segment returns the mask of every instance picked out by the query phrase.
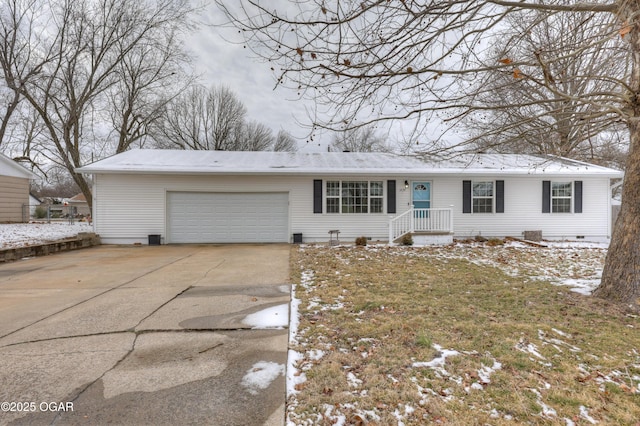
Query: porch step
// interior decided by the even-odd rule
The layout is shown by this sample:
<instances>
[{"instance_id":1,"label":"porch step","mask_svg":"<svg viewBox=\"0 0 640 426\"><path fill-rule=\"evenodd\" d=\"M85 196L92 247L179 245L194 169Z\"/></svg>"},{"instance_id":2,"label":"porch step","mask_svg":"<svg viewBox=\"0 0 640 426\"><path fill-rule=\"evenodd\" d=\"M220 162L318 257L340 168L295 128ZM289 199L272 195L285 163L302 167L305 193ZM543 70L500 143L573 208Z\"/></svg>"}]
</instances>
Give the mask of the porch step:
<instances>
[{"instance_id":1,"label":"porch step","mask_svg":"<svg viewBox=\"0 0 640 426\"><path fill-rule=\"evenodd\" d=\"M412 236L429 235L453 235L453 233L452 232L442 231L415 231L410 233Z\"/></svg>"},{"instance_id":2,"label":"porch step","mask_svg":"<svg viewBox=\"0 0 640 426\"><path fill-rule=\"evenodd\" d=\"M453 233L447 232L415 232L411 234L414 245L445 245L453 243Z\"/></svg>"},{"instance_id":3,"label":"porch step","mask_svg":"<svg viewBox=\"0 0 640 426\"><path fill-rule=\"evenodd\" d=\"M401 237L409 232L413 235L440 235L452 232L454 228L451 208L419 208L411 207L411 208L395 217L391 218L389 222L389 241L398 241Z\"/></svg>"}]
</instances>

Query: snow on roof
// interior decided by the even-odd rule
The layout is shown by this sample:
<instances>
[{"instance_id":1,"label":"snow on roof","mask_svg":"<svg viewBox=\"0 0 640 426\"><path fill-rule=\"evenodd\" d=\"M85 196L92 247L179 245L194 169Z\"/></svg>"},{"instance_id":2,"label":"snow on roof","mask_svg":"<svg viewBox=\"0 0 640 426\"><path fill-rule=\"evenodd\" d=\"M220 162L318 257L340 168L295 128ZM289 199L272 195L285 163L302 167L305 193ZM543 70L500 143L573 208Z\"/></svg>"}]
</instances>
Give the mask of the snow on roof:
<instances>
[{"instance_id":1,"label":"snow on roof","mask_svg":"<svg viewBox=\"0 0 640 426\"><path fill-rule=\"evenodd\" d=\"M467 154L449 158L430 156L408 156L386 153L329 152L323 153L301 153L279 152L160 150L131 150L77 169L81 173L224 174L325 174L425 175L425 173L434 174L467 174L471 175L494 174L590 174L604 175L612 177L622 177L623 173L613 169L561 158L511 154Z\"/></svg>"},{"instance_id":2,"label":"snow on roof","mask_svg":"<svg viewBox=\"0 0 640 426\"><path fill-rule=\"evenodd\" d=\"M8 176L21 178L32 179L36 179L37 177L35 174L17 162L6 156L0 153L0 175L4 176Z\"/></svg>"},{"instance_id":3,"label":"snow on roof","mask_svg":"<svg viewBox=\"0 0 640 426\"><path fill-rule=\"evenodd\" d=\"M69 202L76 203L86 203L87 201L85 195L82 193L80 193L68 199Z\"/></svg>"}]
</instances>

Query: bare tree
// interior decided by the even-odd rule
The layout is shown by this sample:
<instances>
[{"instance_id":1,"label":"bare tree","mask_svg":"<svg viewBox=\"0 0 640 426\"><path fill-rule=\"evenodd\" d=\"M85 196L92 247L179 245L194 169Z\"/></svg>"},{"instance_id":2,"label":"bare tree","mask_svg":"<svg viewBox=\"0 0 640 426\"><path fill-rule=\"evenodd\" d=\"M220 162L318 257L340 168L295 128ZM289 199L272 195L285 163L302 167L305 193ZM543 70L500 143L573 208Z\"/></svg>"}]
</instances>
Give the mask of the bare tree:
<instances>
[{"instance_id":1,"label":"bare tree","mask_svg":"<svg viewBox=\"0 0 640 426\"><path fill-rule=\"evenodd\" d=\"M11 154L13 160L20 162L26 167L37 173L46 179L48 172L48 168L46 164L48 161L47 151L43 144L46 144L46 130L39 115L32 109L23 104L14 113L7 129L6 140L3 146L3 150Z\"/></svg>"},{"instance_id":2,"label":"bare tree","mask_svg":"<svg viewBox=\"0 0 640 426\"><path fill-rule=\"evenodd\" d=\"M233 91L226 87L219 86L213 89L207 100L207 105L210 111L214 112L211 118L211 133L214 145L212 149L227 150L232 150L234 145L234 131L237 131L238 124L242 123L246 113L246 109L242 103L237 97Z\"/></svg>"},{"instance_id":3,"label":"bare tree","mask_svg":"<svg viewBox=\"0 0 640 426\"><path fill-rule=\"evenodd\" d=\"M235 130L232 144L227 146L225 150L246 151L261 151L270 150L273 145L274 141L272 130L263 124L255 121L241 122Z\"/></svg>"},{"instance_id":4,"label":"bare tree","mask_svg":"<svg viewBox=\"0 0 640 426\"><path fill-rule=\"evenodd\" d=\"M199 86L195 86L166 105L161 118L154 127L153 137L159 147L166 149L175 148L199 150L206 149L213 145L210 141L210 134L207 130L208 121L205 90Z\"/></svg>"},{"instance_id":5,"label":"bare tree","mask_svg":"<svg viewBox=\"0 0 640 426\"><path fill-rule=\"evenodd\" d=\"M383 137L377 134L375 126L364 126L345 130L341 132L336 133L330 146L331 149L337 151L362 152L381 152L390 151L390 148L386 145Z\"/></svg>"},{"instance_id":6,"label":"bare tree","mask_svg":"<svg viewBox=\"0 0 640 426\"><path fill-rule=\"evenodd\" d=\"M303 95L314 99L331 115L317 125L332 128L356 127L375 121L395 119L412 120L427 130L430 120L443 119L456 126L460 119L471 112L489 108L479 105L461 89L488 73L500 69L508 71L515 80L531 80L554 95L555 110L562 113L562 103L574 101L586 112L583 116L591 118L591 107L599 118L607 116L626 124L629 132L630 149L627 158L622 208L614 230L601 283L595 294L640 308L640 220L640 109L640 3L631 1L568 2L564 0L551 0L546 2L505 0L399 1L378 0L355 2L320 0L279 3L277 9L256 0L216 1L245 38L247 45L269 62L275 71L278 84L292 86ZM601 15L596 26L558 28L557 32L587 31L589 41L563 53L541 50L534 60L526 57L509 57L494 64L487 64L474 53L485 48L491 33L501 28L508 16L528 10L541 12L541 20L564 14L589 13ZM563 75L552 66L565 58L574 61L583 54L608 48L613 40L623 41L629 57L629 72L622 76L605 65L590 70L580 78L611 83L606 90L586 93L579 98L554 81ZM515 35L502 43L509 45L523 37Z\"/></svg>"},{"instance_id":7,"label":"bare tree","mask_svg":"<svg viewBox=\"0 0 640 426\"><path fill-rule=\"evenodd\" d=\"M0 9L0 67L3 85L0 85L0 98L4 106L0 123L0 147L8 140L11 125L16 125L11 121L22 99L22 90L39 76L44 65L55 59L55 52L50 50L39 35L38 23L46 25L46 20L39 9L38 0L8 0Z\"/></svg>"},{"instance_id":8,"label":"bare tree","mask_svg":"<svg viewBox=\"0 0 640 426\"><path fill-rule=\"evenodd\" d=\"M200 86L193 86L191 90L167 104L162 119L157 127L155 139L159 142L161 147L200 150L233 150L235 142L235 131L243 124L246 113L246 108L230 88L223 86L214 86L209 91Z\"/></svg>"},{"instance_id":9,"label":"bare tree","mask_svg":"<svg viewBox=\"0 0 640 426\"><path fill-rule=\"evenodd\" d=\"M14 58L3 66L4 80L7 87L26 101L38 114L47 130L49 158L67 169L91 204L91 190L86 178L74 170L97 156L110 155L127 149L141 134L134 123L141 123L154 116L139 109L143 96L158 89L157 85L167 81L168 57L177 58L178 46L173 37L179 32L189 28L189 20L193 9L188 0L64 0L56 3L43 0L13 0L0 6L1 27L6 29L0 35L0 56ZM110 143L108 136L101 136L99 127L107 123L104 111L108 111L111 99L117 104L120 120L111 124L118 129L119 137L116 145ZM123 84L129 87L118 98L112 91ZM136 82L123 83L124 78L139 78ZM15 42L7 38L16 37Z\"/></svg>"},{"instance_id":10,"label":"bare tree","mask_svg":"<svg viewBox=\"0 0 640 426\"><path fill-rule=\"evenodd\" d=\"M297 151L297 145L295 140L291 134L284 130L280 130L276 136L274 143L273 141L272 151L289 152L293 152Z\"/></svg>"},{"instance_id":11,"label":"bare tree","mask_svg":"<svg viewBox=\"0 0 640 426\"><path fill-rule=\"evenodd\" d=\"M592 78L600 67L606 67L611 77L622 80L629 72L629 52L621 38L611 38L606 46L599 43L591 45L594 29L601 26L606 17L592 12L580 12L547 16L539 11L522 11L506 17L506 28L493 35L492 47L482 60L489 70L492 64L510 62L514 57L534 64L542 56L557 58L545 67L531 68L529 78L514 78L514 69L496 69L483 74L467 91L471 104L484 108L464 117L462 124L468 129L471 136L468 144L474 149L541 154L550 154L601 163L611 163L613 142L622 142L619 138L613 138L624 131L624 126L613 111L598 103L584 103L582 99L592 94L618 91L616 80ZM579 57L570 53L577 46L588 46ZM620 143L616 151L627 151L626 143ZM573 31L557 31L563 28L573 28Z\"/></svg>"},{"instance_id":12,"label":"bare tree","mask_svg":"<svg viewBox=\"0 0 640 426\"><path fill-rule=\"evenodd\" d=\"M166 104L161 118L157 123L153 132L157 146L166 149L174 148L196 150L257 151L269 150L282 151L295 150L295 140L287 133L281 130L275 139L272 134L272 130L263 124L253 121L245 121L246 108L233 91L227 87L219 85L207 90L200 86L194 85L189 91Z\"/></svg>"},{"instance_id":13,"label":"bare tree","mask_svg":"<svg viewBox=\"0 0 640 426\"><path fill-rule=\"evenodd\" d=\"M32 190L36 196L40 197L63 198L69 198L78 194L80 190L75 181L71 178L66 170L58 167L49 170L47 181L41 182L32 186Z\"/></svg>"},{"instance_id":14,"label":"bare tree","mask_svg":"<svg viewBox=\"0 0 640 426\"><path fill-rule=\"evenodd\" d=\"M108 91L109 112L110 116L107 122L111 123L117 140L116 152L122 152L132 145L142 146L155 123L160 120L167 104L192 83L193 78L184 71L184 65L190 63L190 58L183 54L175 28L165 33L159 34L159 38L134 47L131 54L126 56L117 66L117 81Z\"/></svg>"}]
</instances>

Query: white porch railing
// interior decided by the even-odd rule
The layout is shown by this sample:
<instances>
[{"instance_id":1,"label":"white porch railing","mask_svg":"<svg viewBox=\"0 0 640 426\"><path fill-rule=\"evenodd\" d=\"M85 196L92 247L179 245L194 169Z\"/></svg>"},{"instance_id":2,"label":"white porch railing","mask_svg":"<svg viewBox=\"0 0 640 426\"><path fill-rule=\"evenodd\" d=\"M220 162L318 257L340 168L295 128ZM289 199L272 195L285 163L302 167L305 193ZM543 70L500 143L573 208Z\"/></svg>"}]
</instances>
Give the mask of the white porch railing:
<instances>
[{"instance_id":1,"label":"white porch railing","mask_svg":"<svg viewBox=\"0 0 640 426\"><path fill-rule=\"evenodd\" d=\"M453 233L453 221L451 208L441 208L437 209L429 208L412 208L390 220L389 225L389 243L393 242L404 235L410 233L418 232L431 233Z\"/></svg>"}]
</instances>

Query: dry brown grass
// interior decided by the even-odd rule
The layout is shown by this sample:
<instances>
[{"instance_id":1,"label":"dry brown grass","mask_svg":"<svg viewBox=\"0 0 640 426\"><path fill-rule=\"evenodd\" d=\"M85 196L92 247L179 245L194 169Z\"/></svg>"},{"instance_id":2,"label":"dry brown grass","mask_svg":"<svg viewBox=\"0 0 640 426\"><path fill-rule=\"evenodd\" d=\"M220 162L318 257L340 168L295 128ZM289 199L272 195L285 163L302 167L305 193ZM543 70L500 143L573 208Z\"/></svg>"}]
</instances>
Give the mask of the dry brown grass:
<instances>
[{"instance_id":1,"label":"dry brown grass","mask_svg":"<svg viewBox=\"0 0 640 426\"><path fill-rule=\"evenodd\" d=\"M307 379L289 399L288 416L293 424L401 424L509 425L516 424L590 424L590 418L603 424L637 425L640 418L640 321L620 308L595 298L574 293L567 288L529 279L535 272L522 253L498 247L470 248L461 255L475 263L438 248L362 247L339 247L308 246L292 250L293 274L298 283L295 297L300 298L298 340L292 349L304 354L298 366ZM579 279L583 272L572 269L571 261L538 249L527 256L547 256L549 261L562 262L568 275ZM530 266L519 275L507 274L493 266L501 255L508 271L509 262ZM446 358L443 368L421 367L416 363L432 361L448 349L459 353Z\"/></svg>"}]
</instances>

